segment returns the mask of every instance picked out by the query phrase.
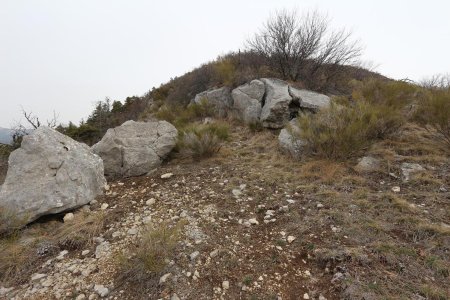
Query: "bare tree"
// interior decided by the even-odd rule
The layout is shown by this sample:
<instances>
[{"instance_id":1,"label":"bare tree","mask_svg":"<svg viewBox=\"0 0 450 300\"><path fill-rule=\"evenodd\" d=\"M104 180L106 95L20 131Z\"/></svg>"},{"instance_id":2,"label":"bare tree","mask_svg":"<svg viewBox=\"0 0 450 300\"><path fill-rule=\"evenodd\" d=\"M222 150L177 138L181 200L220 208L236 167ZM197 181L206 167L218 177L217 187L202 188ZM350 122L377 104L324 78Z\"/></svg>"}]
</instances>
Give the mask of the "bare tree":
<instances>
[{"instance_id":1,"label":"bare tree","mask_svg":"<svg viewBox=\"0 0 450 300\"><path fill-rule=\"evenodd\" d=\"M13 147L16 148L20 147L22 140L23 136L30 134L30 130L20 122L17 122L16 125L12 126L13 132L12 136L13 140ZM31 112L27 112L21 107L22 114L27 122L32 128L32 129L36 129L43 125L38 117ZM56 128L58 121L58 115L53 111L53 117L45 121L45 126L52 128Z\"/></svg>"},{"instance_id":2,"label":"bare tree","mask_svg":"<svg viewBox=\"0 0 450 300\"><path fill-rule=\"evenodd\" d=\"M283 78L294 81L301 80L308 81L319 73L330 78L336 75L339 66L353 63L360 57L362 50L358 41L352 41L350 32L344 29L333 31L329 30L329 19L315 11L306 13L301 16L295 11L278 11L265 23L260 31L247 41L248 48L265 56L273 67L277 69Z\"/></svg>"},{"instance_id":3,"label":"bare tree","mask_svg":"<svg viewBox=\"0 0 450 300\"><path fill-rule=\"evenodd\" d=\"M437 74L427 78L426 78L420 81L419 85L426 88L433 89L450 89L450 74Z\"/></svg>"}]
</instances>

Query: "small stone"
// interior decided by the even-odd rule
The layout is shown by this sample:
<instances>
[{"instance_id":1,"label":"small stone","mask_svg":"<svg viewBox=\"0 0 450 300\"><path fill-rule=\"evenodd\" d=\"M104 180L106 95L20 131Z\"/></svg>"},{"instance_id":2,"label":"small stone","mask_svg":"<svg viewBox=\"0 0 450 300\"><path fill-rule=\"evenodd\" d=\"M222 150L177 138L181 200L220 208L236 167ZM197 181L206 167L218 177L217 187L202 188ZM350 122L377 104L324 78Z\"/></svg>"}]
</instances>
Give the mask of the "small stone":
<instances>
[{"instance_id":1,"label":"small stone","mask_svg":"<svg viewBox=\"0 0 450 300\"><path fill-rule=\"evenodd\" d=\"M324 205L320 203L318 203L317 205L317 209L318 207L319 209L324 207Z\"/></svg>"},{"instance_id":2,"label":"small stone","mask_svg":"<svg viewBox=\"0 0 450 300\"><path fill-rule=\"evenodd\" d=\"M242 195L242 191L239 189L233 189L232 192L233 195L237 198L241 196Z\"/></svg>"},{"instance_id":3,"label":"small stone","mask_svg":"<svg viewBox=\"0 0 450 300\"><path fill-rule=\"evenodd\" d=\"M72 213L67 213L63 218L64 223L72 221L74 218L74 214Z\"/></svg>"},{"instance_id":4,"label":"small stone","mask_svg":"<svg viewBox=\"0 0 450 300\"><path fill-rule=\"evenodd\" d=\"M166 173L162 175L161 174L161 179L168 179L172 177L173 175L173 173Z\"/></svg>"},{"instance_id":5,"label":"small stone","mask_svg":"<svg viewBox=\"0 0 450 300\"><path fill-rule=\"evenodd\" d=\"M229 288L229 281L223 281L222 283L222 287L224 290L228 290Z\"/></svg>"},{"instance_id":6,"label":"small stone","mask_svg":"<svg viewBox=\"0 0 450 300\"><path fill-rule=\"evenodd\" d=\"M138 229L136 228L131 228L127 231L128 235L136 235L138 233Z\"/></svg>"},{"instance_id":7,"label":"small stone","mask_svg":"<svg viewBox=\"0 0 450 300\"><path fill-rule=\"evenodd\" d=\"M152 198L148 200L147 199L146 204L147 206L151 206L151 205L155 204L156 200L153 198Z\"/></svg>"},{"instance_id":8,"label":"small stone","mask_svg":"<svg viewBox=\"0 0 450 300\"><path fill-rule=\"evenodd\" d=\"M209 254L211 258L212 258L216 257L219 253L219 251L220 250L216 249L214 250Z\"/></svg>"},{"instance_id":9,"label":"small stone","mask_svg":"<svg viewBox=\"0 0 450 300\"><path fill-rule=\"evenodd\" d=\"M287 206L281 206L279 209L280 212L285 212L285 213L289 211L289 207Z\"/></svg>"},{"instance_id":10,"label":"small stone","mask_svg":"<svg viewBox=\"0 0 450 300\"><path fill-rule=\"evenodd\" d=\"M310 299L309 295L307 294L309 293L304 293L303 298L304 299Z\"/></svg>"},{"instance_id":11,"label":"small stone","mask_svg":"<svg viewBox=\"0 0 450 300\"><path fill-rule=\"evenodd\" d=\"M56 258L57 260L61 260L65 258L63 257L68 254L68 251L67 250L63 250L63 252L62 250Z\"/></svg>"},{"instance_id":12,"label":"small stone","mask_svg":"<svg viewBox=\"0 0 450 300\"><path fill-rule=\"evenodd\" d=\"M106 191L109 191L110 189L110 187L107 183L104 187L105 192Z\"/></svg>"},{"instance_id":13,"label":"small stone","mask_svg":"<svg viewBox=\"0 0 450 300\"><path fill-rule=\"evenodd\" d=\"M42 282L41 283L43 287L49 287L53 285L54 284L52 280L49 278L48 278Z\"/></svg>"},{"instance_id":14,"label":"small stone","mask_svg":"<svg viewBox=\"0 0 450 300\"><path fill-rule=\"evenodd\" d=\"M171 296L170 300L180 300L180 299L176 293L175 293Z\"/></svg>"},{"instance_id":15,"label":"small stone","mask_svg":"<svg viewBox=\"0 0 450 300\"><path fill-rule=\"evenodd\" d=\"M393 186L391 190L395 193L399 193L401 190L399 186L394 186L394 188Z\"/></svg>"},{"instance_id":16,"label":"small stone","mask_svg":"<svg viewBox=\"0 0 450 300\"><path fill-rule=\"evenodd\" d=\"M288 235L287 240L289 244L293 242L293 241L297 238L293 236L289 236Z\"/></svg>"},{"instance_id":17,"label":"small stone","mask_svg":"<svg viewBox=\"0 0 450 300\"><path fill-rule=\"evenodd\" d=\"M37 281L47 276L46 274L36 273L31 276L31 281Z\"/></svg>"},{"instance_id":18,"label":"small stone","mask_svg":"<svg viewBox=\"0 0 450 300\"><path fill-rule=\"evenodd\" d=\"M151 216L147 216L143 218L143 223L146 224L150 223L152 219L152 217Z\"/></svg>"},{"instance_id":19,"label":"small stone","mask_svg":"<svg viewBox=\"0 0 450 300\"><path fill-rule=\"evenodd\" d=\"M286 201L290 204L294 204L296 201L292 199L287 199Z\"/></svg>"},{"instance_id":20,"label":"small stone","mask_svg":"<svg viewBox=\"0 0 450 300\"><path fill-rule=\"evenodd\" d=\"M321 293L319 296L319 300L327 300L326 296L325 298Z\"/></svg>"},{"instance_id":21,"label":"small stone","mask_svg":"<svg viewBox=\"0 0 450 300\"><path fill-rule=\"evenodd\" d=\"M173 274L170 273L168 273L160 277L159 284L162 284L166 282L168 278Z\"/></svg>"},{"instance_id":22,"label":"small stone","mask_svg":"<svg viewBox=\"0 0 450 300\"><path fill-rule=\"evenodd\" d=\"M109 293L109 289L102 285L99 285L95 284L94 286L94 290L99 296L103 298L104 297L106 297Z\"/></svg>"},{"instance_id":23,"label":"small stone","mask_svg":"<svg viewBox=\"0 0 450 300\"><path fill-rule=\"evenodd\" d=\"M85 256L89 254L90 252L90 250L83 250L81 254L83 256Z\"/></svg>"},{"instance_id":24,"label":"small stone","mask_svg":"<svg viewBox=\"0 0 450 300\"><path fill-rule=\"evenodd\" d=\"M81 294L79 295L74 299L77 300L82 300L86 299L86 298L85 294Z\"/></svg>"},{"instance_id":25,"label":"small stone","mask_svg":"<svg viewBox=\"0 0 450 300\"><path fill-rule=\"evenodd\" d=\"M101 206L101 210L106 210L109 206L107 203L103 203Z\"/></svg>"},{"instance_id":26,"label":"small stone","mask_svg":"<svg viewBox=\"0 0 450 300\"><path fill-rule=\"evenodd\" d=\"M200 251L196 251L190 254L190 259L193 261L197 258L200 253L198 252Z\"/></svg>"},{"instance_id":27,"label":"small stone","mask_svg":"<svg viewBox=\"0 0 450 300\"><path fill-rule=\"evenodd\" d=\"M251 218L253 219L249 219L248 222L252 225L258 225L259 223L256 218Z\"/></svg>"}]
</instances>

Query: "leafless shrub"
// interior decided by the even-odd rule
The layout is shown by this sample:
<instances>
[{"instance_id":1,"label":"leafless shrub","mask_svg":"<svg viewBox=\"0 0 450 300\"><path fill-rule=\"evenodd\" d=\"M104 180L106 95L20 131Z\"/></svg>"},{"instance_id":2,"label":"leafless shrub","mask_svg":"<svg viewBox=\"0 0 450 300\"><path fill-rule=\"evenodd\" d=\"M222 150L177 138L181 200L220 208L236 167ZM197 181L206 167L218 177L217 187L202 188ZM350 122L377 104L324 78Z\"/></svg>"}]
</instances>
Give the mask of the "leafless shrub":
<instances>
[{"instance_id":1,"label":"leafless shrub","mask_svg":"<svg viewBox=\"0 0 450 300\"><path fill-rule=\"evenodd\" d=\"M296 11L289 11L283 10L278 12L265 23L260 31L247 41L249 49L265 56L272 67L277 69L284 79L294 81L301 80L310 83L318 78L318 74L327 81L339 74L340 66L354 63L361 54L362 49L358 41L352 41L350 32L344 29L332 31L329 25L329 19L315 11L306 13L300 16Z\"/></svg>"}]
</instances>

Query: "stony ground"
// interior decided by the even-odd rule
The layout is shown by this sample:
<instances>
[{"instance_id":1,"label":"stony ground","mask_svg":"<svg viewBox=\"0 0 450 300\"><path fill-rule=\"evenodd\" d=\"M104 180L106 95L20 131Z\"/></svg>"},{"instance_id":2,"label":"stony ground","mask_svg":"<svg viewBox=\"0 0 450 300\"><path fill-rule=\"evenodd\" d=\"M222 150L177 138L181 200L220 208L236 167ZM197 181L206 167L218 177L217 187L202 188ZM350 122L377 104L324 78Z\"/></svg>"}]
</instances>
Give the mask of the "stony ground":
<instances>
[{"instance_id":1,"label":"stony ground","mask_svg":"<svg viewBox=\"0 0 450 300\"><path fill-rule=\"evenodd\" d=\"M95 216L114 215L90 245L83 249L67 249L48 257L20 285L0 287L0 297L7 299L316 299L448 299L450 294L450 199L449 158L442 149L434 145L427 134L415 128L405 131L395 140L384 142L371 151L385 160L386 170L361 176L350 167L356 162L340 163L314 160L298 162L278 152L276 134L269 132L252 133L246 128L235 127L230 140L215 157L197 162L176 155L167 164L148 176L110 182L108 190L89 207L74 213ZM119 280L118 260L122 253L132 256L145 232L162 225L182 227L175 253L165 267L144 284L130 280ZM406 161L418 162L427 170L405 183L400 177L398 165Z\"/></svg>"}]
</instances>

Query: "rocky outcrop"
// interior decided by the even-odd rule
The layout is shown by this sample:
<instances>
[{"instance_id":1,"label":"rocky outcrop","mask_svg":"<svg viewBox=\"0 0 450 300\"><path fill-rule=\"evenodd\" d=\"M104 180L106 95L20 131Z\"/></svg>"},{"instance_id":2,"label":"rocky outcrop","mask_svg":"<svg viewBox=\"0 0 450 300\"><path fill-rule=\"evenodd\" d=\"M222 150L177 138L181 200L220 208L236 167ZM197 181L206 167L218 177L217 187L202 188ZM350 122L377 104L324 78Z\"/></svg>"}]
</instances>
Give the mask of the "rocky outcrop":
<instances>
[{"instance_id":1,"label":"rocky outcrop","mask_svg":"<svg viewBox=\"0 0 450 300\"><path fill-rule=\"evenodd\" d=\"M330 97L325 95L314 92L307 90L301 89L297 89L289 86L289 92L293 100L297 102L299 107L302 109L308 109L316 112L319 110L330 106Z\"/></svg>"},{"instance_id":2,"label":"rocky outcrop","mask_svg":"<svg viewBox=\"0 0 450 300\"><path fill-rule=\"evenodd\" d=\"M284 81L276 79L270 79L264 78L260 80L263 81L265 85L266 92L264 104L262 108L260 119L264 127L273 128L275 129L284 127L284 126L290 119L289 105L291 104L292 98L289 92L289 88L288 84Z\"/></svg>"},{"instance_id":3,"label":"rocky outcrop","mask_svg":"<svg viewBox=\"0 0 450 300\"><path fill-rule=\"evenodd\" d=\"M299 137L300 129L297 125L297 120L293 119L285 128L281 130L278 137L280 149L284 152L289 154L296 158L300 157L303 152L303 150L307 143Z\"/></svg>"},{"instance_id":4,"label":"rocky outcrop","mask_svg":"<svg viewBox=\"0 0 450 300\"><path fill-rule=\"evenodd\" d=\"M330 105L330 97L325 95L302 89L297 89L292 87L285 81L273 78L260 78L235 88L231 93L229 88L225 87L210 90L197 94L191 103L201 104L204 99L215 108L215 113L221 117L226 116L231 109L243 122L248 124L260 122L264 127L275 129L283 128L289 121L297 116L301 110L305 110L315 112Z\"/></svg>"},{"instance_id":5,"label":"rocky outcrop","mask_svg":"<svg viewBox=\"0 0 450 300\"><path fill-rule=\"evenodd\" d=\"M259 80L254 80L249 83L240 86L232 91L233 105L234 109L241 120L248 124L258 122L260 117L262 106L262 102L265 91L265 86L263 82Z\"/></svg>"},{"instance_id":6,"label":"rocky outcrop","mask_svg":"<svg viewBox=\"0 0 450 300\"><path fill-rule=\"evenodd\" d=\"M100 157L94 154L88 146L77 142L66 136L48 127L40 127L31 134L24 137L20 148L11 153L9 160L9 167L5 182L0 192L0 206L12 211L21 222L28 223L44 215L58 213L84 205L93 200L96 196L101 194L106 183L103 173L103 163Z\"/></svg>"},{"instance_id":7,"label":"rocky outcrop","mask_svg":"<svg viewBox=\"0 0 450 300\"><path fill-rule=\"evenodd\" d=\"M198 94L195 97L191 102L192 103L200 104L204 100L206 100L208 104L213 105L215 112L218 116L223 117L227 115L228 111L232 108L233 104L233 100L231 96L231 92L230 88L226 87L215 89L205 91Z\"/></svg>"},{"instance_id":8,"label":"rocky outcrop","mask_svg":"<svg viewBox=\"0 0 450 300\"><path fill-rule=\"evenodd\" d=\"M109 177L126 177L143 175L158 167L172 150L176 144L178 132L176 128L166 121L144 122L127 121L120 126L108 130L102 140L93 146L91 149L103 159L105 170L105 175Z\"/></svg>"}]
</instances>

